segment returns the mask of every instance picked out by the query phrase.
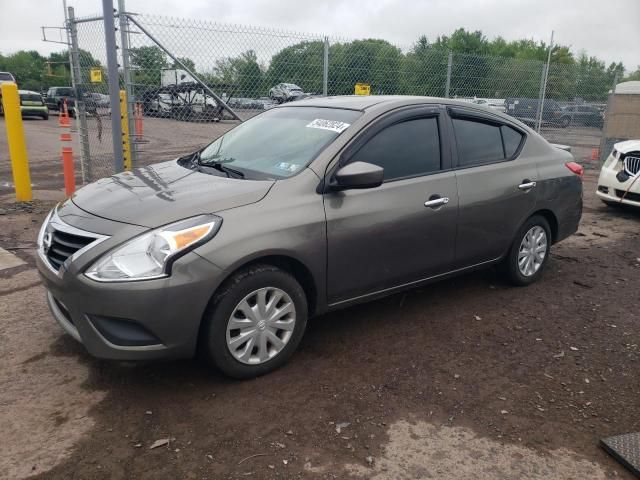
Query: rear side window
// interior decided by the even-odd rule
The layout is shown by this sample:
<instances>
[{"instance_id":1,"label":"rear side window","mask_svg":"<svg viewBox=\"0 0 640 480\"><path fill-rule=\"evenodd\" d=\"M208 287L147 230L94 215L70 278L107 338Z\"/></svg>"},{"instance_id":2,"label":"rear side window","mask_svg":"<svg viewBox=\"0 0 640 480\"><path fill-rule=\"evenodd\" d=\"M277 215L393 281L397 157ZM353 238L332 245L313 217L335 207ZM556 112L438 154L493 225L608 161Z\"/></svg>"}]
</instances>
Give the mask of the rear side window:
<instances>
[{"instance_id":1,"label":"rear side window","mask_svg":"<svg viewBox=\"0 0 640 480\"><path fill-rule=\"evenodd\" d=\"M384 181L408 177L413 177L441 170L440 142L437 118L432 117L409 120L389 126L377 134L370 140L351 158L350 162L361 161L377 165L384 168Z\"/></svg>"},{"instance_id":2,"label":"rear side window","mask_svg":"<svg viewBox=\"0 0 640 480\"><path fill-rule=\"evenodd\" d=\"M517 151L523 138L522 134L514 129L505 125L501 127L501 130L504 144L505 154L506 158L509 159L513 157Z\"/></svg>"},{"instance_id":3,"label":"rear side window","mask_svg":"<svg viewBox=\"0 0 640 480\"><path fill-rule=\"evenodd\" d=\"M517 151L523 138L522 134L514 129L505 125L500 126L473 120L453 118L453 122L456 140L459 167L467 167L502 161L512 158Z\"/></svg>"}]
</instances>

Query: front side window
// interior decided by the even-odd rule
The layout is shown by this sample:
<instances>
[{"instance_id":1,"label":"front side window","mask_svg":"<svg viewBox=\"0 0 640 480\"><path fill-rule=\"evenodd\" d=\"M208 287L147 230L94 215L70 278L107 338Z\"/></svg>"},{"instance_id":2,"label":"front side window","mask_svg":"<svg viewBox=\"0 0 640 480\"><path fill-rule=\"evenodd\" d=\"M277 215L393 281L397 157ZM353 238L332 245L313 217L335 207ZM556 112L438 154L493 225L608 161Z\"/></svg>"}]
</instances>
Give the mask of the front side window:
<instances>
[{"instance_id":1,"label":"front side window","mask_svg":"<svg viewBox=\"0 0 640 480\"><path fill-rule=\"evenodd\" d=\"M453 118L453 123L456 140L459 167L466 167L502 161L512 158L517 151L523 138L522 134L514 129L505 125L501 126L474 120Z\"/></svg>"},{"instance_id":2,"label":"front side window","mask_svg":"<svg viewBox=\"0 0 640 480\"><path fill-rule=\"evenodd\" d=\"M305 107L279 107L267 111L241 124L216 140L201 151L199 155L199 164L211 166L218 163L240 171L248 178L266 178L277 179L290 177L306 167L315 157L344 131L362 114L358 111L333 108Z\"/></svg>"},{"instance_id":3,"label":"front side window","mask_svg":"<svg viewBox=\"0 0 640 480\"><path fill-rule=\"evenodd\" d=\"M385 181L396 179L416 176L434 172L441 169L440 143L437 117L415 119L397 123L386 128L377 134L370 140L351 158L350 162L361 161L377 165L383 168Z\"/></svg>"}]
</instances>

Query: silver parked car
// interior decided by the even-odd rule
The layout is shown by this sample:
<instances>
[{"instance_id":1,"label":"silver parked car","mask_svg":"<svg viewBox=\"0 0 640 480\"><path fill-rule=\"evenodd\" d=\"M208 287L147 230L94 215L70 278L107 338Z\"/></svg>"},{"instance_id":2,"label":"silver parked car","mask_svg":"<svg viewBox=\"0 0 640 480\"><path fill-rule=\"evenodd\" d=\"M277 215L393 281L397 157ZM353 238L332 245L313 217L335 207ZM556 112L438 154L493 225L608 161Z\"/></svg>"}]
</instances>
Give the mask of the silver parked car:
<instances>
[{"instance_id":1,"label":"silver parked car","mask_svg":"<svg viewBox=\"0 0 640 480\"><path fill-rule=\"evenodd\" d=\"M229 376L245 378L263 374L283 364L298 347L309 317L496 263L512 283L525 286L539 279L549 258L550 246L576 231L582 212L581 167L574 163L570 153L554 147L528 127L509 116L453 100L439 98L355 96L306 100L273 108L246 121L201 150L178 159L106 178L84 187L53 210L45 220L38 238L38 265L54 317L66 331L97 357L126 360L192 356L197 351Z\"/></svg>"},{"instance_id":2,"label":"silver parked car","mask_svg":"<svg viewBox=\"0 0 640 480\"><path fill-rule=\"evenodd\" d=\"M282 103L301 99L305 95L302 89L298 86L294 84L288 83L280 83L270 89L269 93L269 97L274 101L278 103Z\"/></svg>"}]
</instances>

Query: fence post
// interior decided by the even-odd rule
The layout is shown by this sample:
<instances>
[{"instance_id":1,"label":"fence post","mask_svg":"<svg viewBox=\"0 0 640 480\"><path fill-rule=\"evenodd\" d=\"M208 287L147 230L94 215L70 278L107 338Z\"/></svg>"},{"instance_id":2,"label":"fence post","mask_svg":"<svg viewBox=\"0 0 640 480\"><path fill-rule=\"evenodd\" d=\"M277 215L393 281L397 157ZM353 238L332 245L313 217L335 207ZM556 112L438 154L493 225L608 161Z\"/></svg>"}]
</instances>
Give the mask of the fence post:
<instances>
[{"instance_id":1,"label":"fence post","mask_svg":"<svg viewBox=\"0 0 640 480\"><path fill-rule=\"evenodd\" d=\"M541 126L543 104L547 70L549 65L543 62L542 66L540 84L538 100L538 105L536 114L535 129L539 134Z\"/></svg>"},{"instance_id":2,"label":"fence post","mask_svg":"<svg viewBox=\"0 0 640 480\"><path fill-rule=\"evenodd\" d=\"M329 54L329 41L327 35L324 38L324 44L323 67L323 96L327 97L328 93L328 86Z\"/></svg>"},{"instance_id":3,"label":"fence post","mask_svg":"<svg viewBox=\"0 0 640 480\"><path fill-rule=\"evenodd\" d=\"M76 93L76 107L78 115L79 133L81 152L81 173L83 185L92 179L91 166L91 156L88 135L88 130L86 110L81 87L82 82L81 71L79 60L79 52L77 30L75 19L74 7L68 7L68 18L67 31L69 35L70 44L69 53L70 60L72 85Z\"/></svg>"},{"instance_id":4,"label":"fence post","mask_svg":"<svg viewBox=\"0 0 640 480\"><path fill-rule=\"evenodd\" d=\"M554 32L553 30L551 33L551 38L546 66L543 70L543 75L542 79L541 92L539 101L538 116L536 132L540 132L543 115L544 103L546 92L548 77L551 61L551 56L553 48Z\"/></svg>"},{"instance_id":5,"label":"fence post","mask_svg":"<svg viewBox=\"0 0 640 480\"><path fill-rule=\"evenodd\" d=\"M126 109L128 113L128 132L122 132L128 134L130 149L129 170L136 165L137 155L135 139L134 122L133 114L135 107L135 99L133 93L130 68L129 45L129 40L128 36L129 32L128 18L125 14L125 0L118 0L118 10L119 24L121 39L121 50L124 84L127 102Z\"/></svg>"},{"instance_id":6,"label":"fence post","mask_svg":"<svg viewBox=\"0 0 640 480\"><path fill-rule=\"evenodd\" d=\"M124 166L122 142L122 133L120 117L117 113L119 111L120 99L119 77L115 36L115 28L113 4L113 0L102 0L106 52L107 62L108 84L109 94L112 111L111 119L114 166L115 173L123 172Z\"/></svg>"},{"instance_id":7,"label":"fence post","mask_svg":"<svg viewBox=\"0 0 640 480\"><path fill-rule=\"evenodd\" d=\"M449 52L448 56L447 73L445 89L445 98L449 98L450 94L451 75L452 71L452 66L453 56L452 52Z\"/></svg>"},{"instance_id":8,"label":"fence post","mask_svg":"<svg viewBox=\"0 0 640 480\"><path fill-rule=\"evenodd\" d=\"M617 71L614 76L613 84L611 90L611 91L608 95L604 121L603 125L601 138L599 151L600 155L599 162L602 163L608 156L610 152L607 149L607 138L606 136L608 128L608 123L610 120L610 114L616 91L617 84L619 80L619 74Z\"/></svg>"}]
</instances>

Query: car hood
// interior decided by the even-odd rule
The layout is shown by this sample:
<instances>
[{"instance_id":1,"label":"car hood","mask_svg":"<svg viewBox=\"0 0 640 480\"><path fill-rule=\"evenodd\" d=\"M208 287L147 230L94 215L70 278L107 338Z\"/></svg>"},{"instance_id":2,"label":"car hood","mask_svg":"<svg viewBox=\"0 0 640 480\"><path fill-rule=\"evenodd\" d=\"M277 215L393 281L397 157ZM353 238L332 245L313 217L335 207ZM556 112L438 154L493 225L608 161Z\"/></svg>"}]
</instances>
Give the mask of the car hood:
<instances>
[{"instance_id":1,"label":"car hood","mask_svg":"<svg viewBox=\"0 0 640 480\"><path fill-rule=\"evenodd\" d=\"M176 161L170 161L111 176L87 185L76 192L71 199L76 206L89 213L107 219L130 224L153 228L196 215L216 212L257 202L267 194L274 181L261 181L227 178L203 173L183 167Z\"/></svg>"},{"instance_id":2,"label":"car hood","mask_svg":"<svg viewBox=\"0 0 640 480\"><path fill-rule=\"evenodd\" d=\"M621 142L614 144L614 148L618 151L625 154L633 151L640 150L640 140L629 140Z\"/></svg>"}]
</instances>

